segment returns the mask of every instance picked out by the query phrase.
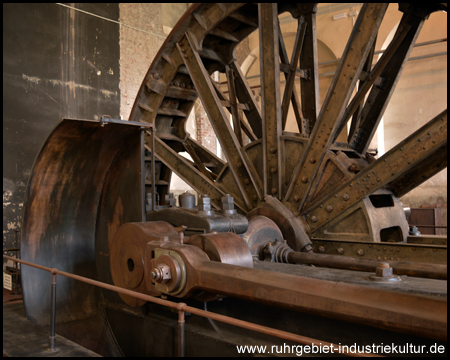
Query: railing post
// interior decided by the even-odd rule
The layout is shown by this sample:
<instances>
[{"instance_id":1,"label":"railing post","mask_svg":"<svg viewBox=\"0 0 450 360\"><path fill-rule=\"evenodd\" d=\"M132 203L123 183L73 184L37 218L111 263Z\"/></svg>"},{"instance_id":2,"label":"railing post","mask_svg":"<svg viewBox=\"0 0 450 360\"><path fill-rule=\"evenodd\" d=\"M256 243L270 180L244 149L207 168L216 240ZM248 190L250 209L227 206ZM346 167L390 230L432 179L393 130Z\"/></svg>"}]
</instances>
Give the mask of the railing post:
<instances>
[{"instance_id":1,"label":"railing post","mask_svg":"<svg viewBox=\"0 0 450 360\"><path fill-rule=\"evenodd\" d=\"M187 305L184 303L179 303L177 307L178 311L178 357L185 357L185 313L183 309L183 307Z\"/></svg>"},{"instance_id":2,"label":"railing post","mask_svg":"<svg viewBox=\"0 0 450 360\"><path fill-rule=\"evenodd\" d=\"M50 346L49 351L54 352L56 351L55 344L55 333L56 311L56 276L55 269L52 269L52 273L51 300L51 308L50 329L49 344Z\"/></svg>"}]
</instances>

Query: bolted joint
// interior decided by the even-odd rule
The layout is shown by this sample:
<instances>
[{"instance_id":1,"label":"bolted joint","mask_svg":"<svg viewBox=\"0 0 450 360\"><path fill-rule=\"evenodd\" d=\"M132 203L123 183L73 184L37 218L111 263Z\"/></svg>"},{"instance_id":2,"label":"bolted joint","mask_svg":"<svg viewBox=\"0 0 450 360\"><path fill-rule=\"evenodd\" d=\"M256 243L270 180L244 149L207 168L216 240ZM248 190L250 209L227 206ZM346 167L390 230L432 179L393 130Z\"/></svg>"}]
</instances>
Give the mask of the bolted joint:
<instances>
[{"instance_id":1,"label":"bolted joint","mask_svg":"<svg viewBox=\"0 0 450 360\"><path fill-rule=\"evenodd\" d=\"M375 274L369 276L369 279L373 281L384 282L394 282L401 281L401 279L399 276L393 275L393 268L391 267L390 266L388 262L383 262L378 265L376 269Z\"/></svg>"},{"instance_id":2,"label":"bolted joint","mask_svg":"<svg viewBox=\"0 0 450 360\"><path fill-rule=\"evenodd\" d=\"M389 263L383 262L378 265L376 269L376 276L381 277L389 277L393 276L393 270L389 265Z\"/></svg>"},{"instance_id":3,"label":"bolted joint","mask_svg":"<svg viewBox=\"0 0 450 360\"><path fill-rule=\"evenodd\" d=\"M206 195L201 195L198 200L198 209L201 211L207 211L211 210L211 199L208 195L204 194Z\"/></svg>"},{"instance_id":4,"label":"bolted joint","mask_svg":"<svg viewBox=\"0 0 450 360\"><path fill-rule=\"evenodd\" d=\"M222 212L227 216L233 215L237 214L237 212L234 208L234 198L229 194L224 194L226 195L221 198L221 202Z\"/></svg>"},{"instance_id":5,"label":"bolted joint","mask_svg":"<svg viewBox=\"0 0 450 360\"><path fill-rule=\"evenodd\" d=\"M161 265L156 266L150 274L152 281L158 283L162 283L162 284L166 283L172 278L171 273L170 267L168 265L164 264L159 264Z\"/></svg>"},{"instance_id":6,"label":"bolted joint","mask_svg":"<svg viewBox=\"0 0 450 360\"><path fill-rule=\"evenodd\" d=\"M214 211L211 208L211 198L206 194L202 195L200 195L198 199L198 207L199 215L213 216L214 215Z\"/></svg>"}]
</instances>

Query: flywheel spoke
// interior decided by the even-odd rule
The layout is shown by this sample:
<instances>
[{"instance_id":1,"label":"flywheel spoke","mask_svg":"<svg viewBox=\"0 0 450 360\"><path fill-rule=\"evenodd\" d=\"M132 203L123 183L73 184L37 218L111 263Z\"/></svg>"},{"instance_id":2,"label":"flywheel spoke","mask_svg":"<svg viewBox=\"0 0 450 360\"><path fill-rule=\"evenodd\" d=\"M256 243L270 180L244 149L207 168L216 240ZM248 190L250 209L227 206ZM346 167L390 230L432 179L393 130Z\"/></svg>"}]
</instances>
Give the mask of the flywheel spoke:
<instances>
[{"instance_id":1,"label":"flywheel spoke","mask_svg":"<svg viewBox=\"0 0 450 360\"><path fill-rule=\"evenodd\" d=\"M281 198L281 186L282 182L281 175L282 149L280 145L280 138L282 134L281 118L280 79L280 71L278 37L278 13L277 4L267 3L258 4L259 19L261 88L262 119L263 121L263 172L264 194L270 194L278 198Z\"/></svg>"},{"instance_id":2,"label":"flywheel spoke","mask_svg":"<svg viewBox=\"0 0 450 360\"><path fill-rule=\"evenodd\" d=\"M316 30L316 18L317 4L307 4L303 5L303 13L307 26L302 51L300 54L300 68L308 75L300 78L300 87L302 111L303 115L301 132L308 138L313 129L316 122L319 109L319 88L318 65L317 35Z\"/></svg>"},{"instance_id":3,"label":"flywheel spoke","mask_svg":"<svg viewBox=\"0 0 450 360\"><path fill-rule=\"evenodd\" d=\"M364 74L367 78L362 85L348 106L338 125L338 129L335 134L335 140L344 127L346 126L347 122L357 109L372 86L377 80L382 81L378 78L381 73L403 41L411 27L409 24L405 24L396 35L373 69L368 74Z\"/></svg>"},{"instance_id":4,"label":"flywheel spoke","mask_svg":"<svg viewBox=\"0 0 450 360\"><path fill-rule=\"evenodd\" d=\"M211 124L219 140L231 171L241 194L242 198L248 209L252 208L252 203L251 196L261 198L257 181L258 175L253 170L248 160L241 150L241 147L229 123L221 103L212 83L210 77L203 64L200 55L187 32L177 45L201 99ZM248 179L248 184L244 181ZM250 183L254 186L248 186Z\"/></svg>"},{"instance_id":5,"label":"flywheel spoke","mask_svg":"<svg viewBox=\"0 0 450 360\"><path fill-rule=\"evenodd\" d=\"M410 27L409 31L401 42L396 51L384 68L379 77L380 82L378 86L373 86L365 105L362 110L359 123L350 142L352 148L363 155L366 152L397 84L406 63L413 48L425 20L405 13L402 23L406 26ZM403 31L400 27L398 31Z\"/></svg>"},{"instance_id":6,"label":"flywheel spoke","mask_svg":"<svg viewBox=\"0 0 450 360\"><path fill-rule=\"evenodd\" d=\"M442 161L442 149L447 147L447 109L377 160L360 172L322 200L317 202L304 213L313 231L330 221L361 199L381 188L393 184L398 184L407 179L413 181L421 176L418 169L433 158L437 153ZM427 176L433 175L429 172Z\"/></svg>"},{"instance_id":7,"label":"flywheel spoke","mask_svg":"<svg viewBox=\"0 0 450 360\"><path fill-rule=\"evenodd\" d=\"M304 20L304 17L299 17L298 26L296 38L290 64L288 59L280 26L279 29L279 45L281 62L289 66L288 71L285 75L286 81L282 104L282 129L284 130L286 126L287 116L288 115L289 103L292 102L293 107L298 127L300 133L304 133L303 128L303 116L300 103L298 97L297 92L294 86L295 77L296 77L299 59L299 56L302 51L307 25Z\"/></svg>"},{"instance_id":8,"label":"flywheel spoke","mask_svg":"<svg viewBox=\"0 0 450 360\"><path fill-rule=\"evenodd\" d=\"M343 55L341 61L327 95L317 122L301 160L295 170L284 201L289 201L292 197L300 200L294 203L301 209L307 198L309 191L319 169L326 151L332 143L337 129L337 125L344 112L352 92L361 73L364 64L371 49L384 15L388 7L388 3L378 3L374 4L365 4L362 8Z\"/></svg>"},{"instance_id":9,"label":"flywheel spoke","mask_svg":"<svg viewBox=\"0 0 450 360\"><path fill-rule=\"evenodd\" d=\"M235 61L230 63L229 67L233 70L235 78L235 87L236 95L238 99L241 104L245 104L246 106L243 110L246 117L250 126L247 126L243 121L243 128L247 135L252 141L258 139L262 138L262 124L261 111L259 106L247 81L241 71L239 64ZM249 129L253 135L249 136L248 132L245 128Z\"/></svg>"}]
</instances>

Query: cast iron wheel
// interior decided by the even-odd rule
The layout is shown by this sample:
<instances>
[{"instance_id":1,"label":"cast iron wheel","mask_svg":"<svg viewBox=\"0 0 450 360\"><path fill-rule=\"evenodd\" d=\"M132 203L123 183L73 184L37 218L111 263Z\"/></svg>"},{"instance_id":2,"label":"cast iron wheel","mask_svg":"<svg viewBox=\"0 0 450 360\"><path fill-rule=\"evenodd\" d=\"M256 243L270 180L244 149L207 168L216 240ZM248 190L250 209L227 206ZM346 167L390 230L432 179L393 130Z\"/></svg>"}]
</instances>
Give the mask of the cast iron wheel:
<instances>
[{"instance_id":1,"label":"cast iron wheel","mask_svg":"<svg viewBox=\"0 0 450 360\"><path fill-rule=\"evenodd\" d=\"M397 199L446 167L446 138L447 114L445 110L378 160L368 152L368 148L423 24L430 12L446 9L446 4L400 4L399 9L403 14L395 35L378 62L373 67L372 60L377 35L388 4L366 4L362 7L323 104L319 110L316 22L317 4L213 4L194 4L180 20L159 51L144 80L128 120L154 123L157 130L155 154L165 167L174 172L199 193L209 194L215 207L220 209L220 197L226 193L231 193L240 212L245 214L263 207L268 195L279 200L278 208L300 219L303 229L309 238L324 237L327 229L347 219L350 226L362 218L368 228L365 240L380 241L380 229L396 228L400 234L383 241L405 241L407 234L407 222ZM260 107L234 55L236 46L258 28L259 32L261 67L261 105ZM185 123L197 97L200 98L226 158L226 163L191 138L185 129ZM385 196L388 202L395 202L399 210L395 226L389 223L376 226L370 222L367 207L368 201ZM285 11L299 22L292 56L287 54L277 17ZM285 132L288 107L293 108L299 133ZM210 76L216 71L226 75L229 91L224 91ZM161 200L168 192L168 184L160 180L156 184ZM351 124L346 143L336 141L349 120ZM293 85L295 76L300 76L300 94ZM194 161L188 160L177 153L186 151ZM280 77L285 79L285 90L281 93ZM301 250L293 239L287 239L296 250ZM232 115L233 127L228 119L226 109ZM356 214L363 207L364 215Z\"/></svg>"}]
</instances>

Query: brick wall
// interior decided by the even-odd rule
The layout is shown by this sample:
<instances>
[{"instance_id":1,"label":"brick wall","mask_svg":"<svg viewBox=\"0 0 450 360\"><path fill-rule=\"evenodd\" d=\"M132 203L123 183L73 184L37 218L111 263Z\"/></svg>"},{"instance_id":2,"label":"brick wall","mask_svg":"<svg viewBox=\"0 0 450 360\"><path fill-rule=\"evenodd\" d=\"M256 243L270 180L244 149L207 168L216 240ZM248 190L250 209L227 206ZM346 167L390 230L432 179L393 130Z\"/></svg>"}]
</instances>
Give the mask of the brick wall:
<instances>
[{"instance_id":1,"label":"brick wall","mask_svg":"<svg viewBox=\"0 0 450 360\"><path fill-rule=\"evenodd\" d=\"M128 119L133 104L141 84L156 54L163 43L166 36L163 31L163 25L161 19L161 3L120 3L119 7L120 13L119 21L126 26L120 26L120 91L121 95L120 114L123 119Z\"/></svg>"},{"instance_id":2,"label":"brick wall","mask_svg":"<svg viewBox=\"0 0 450 360\"><path fill-rule=\"evenodd\" d=\"M196 136L198 142L209 150L216 154L217 149L216 144L216 137L213 129L210 123L207 115L199 99L197 101L194 108L195 110L195 118Z\"/></svg>"}]
</instances>

